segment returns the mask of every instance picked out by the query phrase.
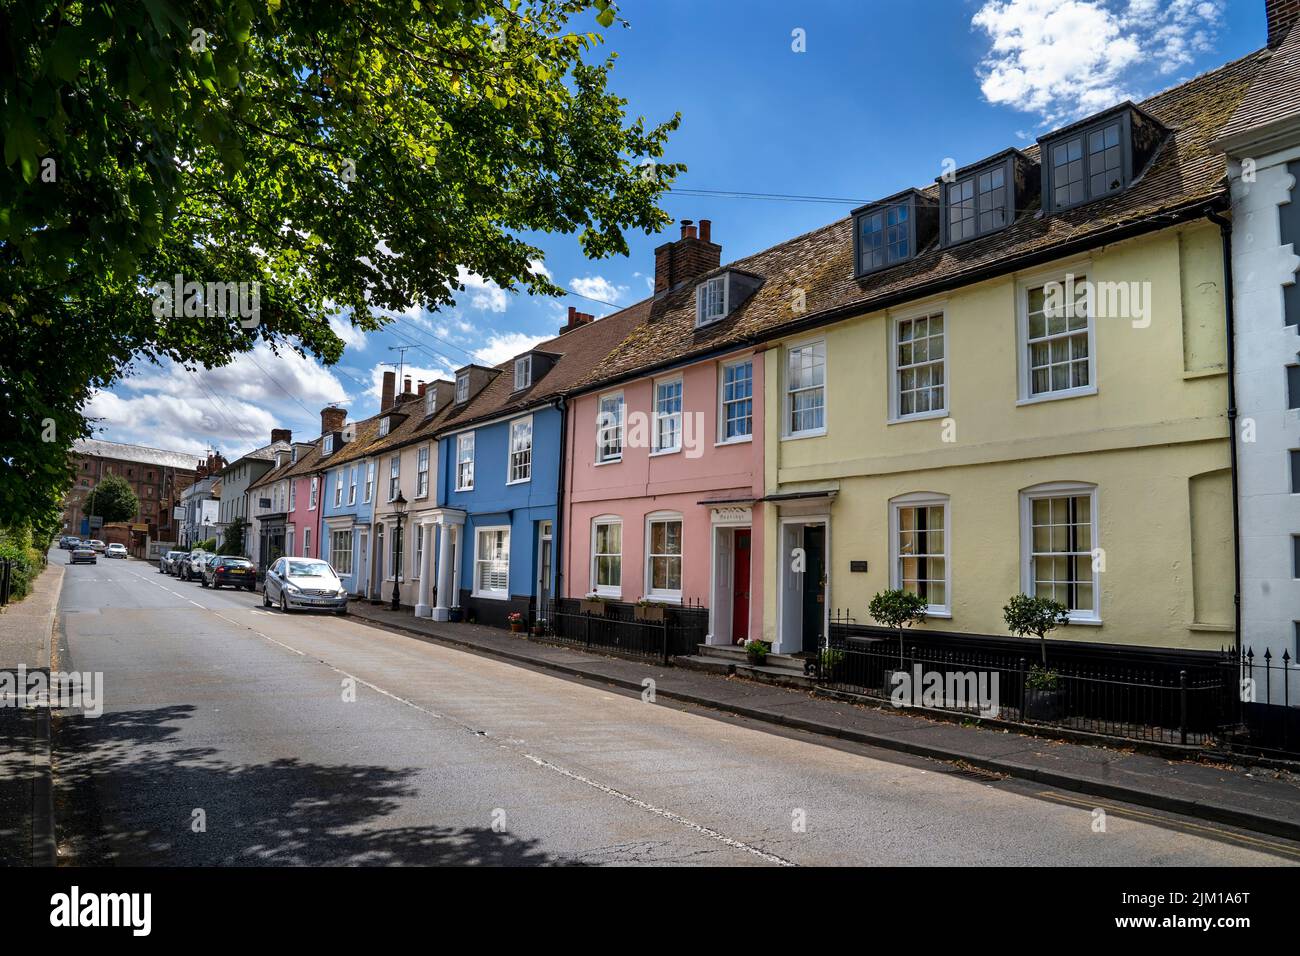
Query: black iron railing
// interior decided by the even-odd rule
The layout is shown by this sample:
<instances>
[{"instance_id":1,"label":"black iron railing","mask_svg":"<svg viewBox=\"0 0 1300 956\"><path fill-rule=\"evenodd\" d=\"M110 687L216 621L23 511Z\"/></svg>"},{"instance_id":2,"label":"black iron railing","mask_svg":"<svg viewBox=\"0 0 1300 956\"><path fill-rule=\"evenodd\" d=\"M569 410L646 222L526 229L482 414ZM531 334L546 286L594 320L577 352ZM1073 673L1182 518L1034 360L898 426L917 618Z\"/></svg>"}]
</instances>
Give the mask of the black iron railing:
<instances>
[{"instance_id":1,"label":"black iron railing","mask_svg":"<svg viewBox=\"0 0 1300 956\"><path fill-rule=\"evenodd\" d=\"M707 610L696 604L674 605L658 605L647 608L618 602L588 602L572 599L559 599L534 614L533 624L546 639L569 646L612 652L669 663L673 657L694 654L707 633Z\"/></svg>"}]
</instances>

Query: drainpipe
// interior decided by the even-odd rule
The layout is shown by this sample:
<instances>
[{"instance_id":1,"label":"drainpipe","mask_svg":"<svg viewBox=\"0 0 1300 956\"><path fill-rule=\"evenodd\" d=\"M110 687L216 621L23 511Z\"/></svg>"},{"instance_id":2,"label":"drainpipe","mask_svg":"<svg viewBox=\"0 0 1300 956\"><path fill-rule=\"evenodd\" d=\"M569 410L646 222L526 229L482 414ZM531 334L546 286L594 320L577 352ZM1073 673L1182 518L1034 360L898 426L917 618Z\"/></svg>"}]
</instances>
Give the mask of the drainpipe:
<instances>
[{"instance_id":1,"label":"drainpipe","mask_svg":"<svg viewBox=\"0 0 1300 956\"><path fill-rule=\"evenodd\" d=\"M552 590L552 602L556 602L562 592L563 574L563 530L566 524L564 511L567 465L567 444L569 420L565 398L562 394L555 403L561 418L559 454L560 458L560 467L557 491L557 505L553 536L553 559L555 584Z\"/></svg>"},{"instance_id":2,"label":"drainpipe","mask_svg":"<svg viewBox=\"0 0 1300 956\"><path fill-rule=\"evenodd\" d=\"M1226 356L1228 379L1228 397L1227 414L1230 433L1230 462L1233 532L1234 586L1234 615L1235 649L1239 656L1242 650L1241 552L1236 389L1235 384L1235 347L1234 290L1232 256L1231 221L1216 212L1210 212L1207 218L1219 226L1222 239L1227 345Z\"/></svg>"}]
</instances>

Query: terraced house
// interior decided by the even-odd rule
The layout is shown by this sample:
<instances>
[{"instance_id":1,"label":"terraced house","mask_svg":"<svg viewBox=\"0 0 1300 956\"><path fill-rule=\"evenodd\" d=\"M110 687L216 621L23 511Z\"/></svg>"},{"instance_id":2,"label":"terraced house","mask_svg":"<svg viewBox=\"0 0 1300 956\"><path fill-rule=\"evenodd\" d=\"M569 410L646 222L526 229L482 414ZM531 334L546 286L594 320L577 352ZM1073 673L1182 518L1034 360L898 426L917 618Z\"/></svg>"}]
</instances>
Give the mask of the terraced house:
<instances>
[{"instance_id":1,"label":"terraced house","mask_svg":"<svg viewBox=\"0 0 1300 956\"><path fill-rule=\"evenodd\" d=\"M372 569L374 551L371 536L377 488L377 462L367 456L367 448L378 436L379 415L349 424L343 410L337 408L327 421L324 413L314 474L308 490L308 508L319 515L319 557L330 561L349 592L358 597L378 598L381 583Z\"/></svg>"},{"instance_id":2,"label":"terraced house","mask_svg":"<svg viewBox=\"0 0 1300 956\"><path fill-rule=\"evenodd\" d=\"M764 515L763 478L765 361L753 346L709 348L763 282L742 262L720 269L721 247L713 242L711 222L683 222L681 237L656 249L654 297L628 309L637 326L588 380L592 388L572 398L566 439L570 460L566 488L565 580L568 597L592 596L616 602L650 602L699 611L705 618L703 638L707 643L738 644L762 636ZM709 352L702 360L690 354L701 349ZM681 354L682 361L660 361Z\"/></svg>"},{"instance_id":3,"label":"terraced house","mask_svg":"<svg viewBox=\"0 0 1300 956\"><path fill-rule=\"evenodd\" d=\"M479 622L503 625L512 612L543 617L559 590L557 554L561 543L558 525L562 462L567 460L564 440L567 390L585 379L643 317L633 309L599 320L573 309L559 335L491 369L473 364L457 370L450 409L438 432L440 438L438 493L439 506L464 516L460 523L450 522L439 545L439 592Z\"/></svg>"}]
</instances>

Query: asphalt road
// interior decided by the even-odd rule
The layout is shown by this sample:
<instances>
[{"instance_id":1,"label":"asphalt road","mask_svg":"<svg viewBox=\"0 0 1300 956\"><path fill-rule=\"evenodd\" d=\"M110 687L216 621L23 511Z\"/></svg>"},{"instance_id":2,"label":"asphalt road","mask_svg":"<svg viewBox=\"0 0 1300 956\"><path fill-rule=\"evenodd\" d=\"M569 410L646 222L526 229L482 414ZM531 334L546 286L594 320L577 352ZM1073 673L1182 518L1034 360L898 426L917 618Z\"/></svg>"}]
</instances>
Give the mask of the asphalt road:
<instances>
[{"instance_id":1,"label":"asphalt road","mask_svg":"<svg viewBox=\"0 0 1300 956\"><path fill-rule=\"evenodd\" d=\"M103 561L67 569L56 668L104 673L104 715L59 717L55 745L56 812L62 861L71 864L464 864L955 865L1274 865L1300 862L1296 846L1115 806L1098 833L1086 798L1047 799L1028 784L967 777L946 765L824 743L533 671L377 629L346 618L262 610L258 594L212 591L162 575L142 561Z\"/></svg>"}]
</instances>

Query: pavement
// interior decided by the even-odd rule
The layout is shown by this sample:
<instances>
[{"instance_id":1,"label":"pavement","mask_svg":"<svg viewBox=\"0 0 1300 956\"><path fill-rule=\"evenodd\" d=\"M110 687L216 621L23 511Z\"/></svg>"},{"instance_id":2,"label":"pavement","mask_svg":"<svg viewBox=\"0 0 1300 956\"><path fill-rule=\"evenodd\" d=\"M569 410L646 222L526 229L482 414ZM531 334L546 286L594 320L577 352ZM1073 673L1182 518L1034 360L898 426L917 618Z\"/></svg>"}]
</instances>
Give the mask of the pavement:
<instances>
[{"instance_id":1,"label":"pavement","mask_svg":"<svg viewBox=\"0 0 1300 956\"><path fill-rule=\"evenodd\" d=\"M0 706L0 865L52 865L55 851L51 800L50 713L43 709ZM52 552L53 560L35 580L31 591L24 599L0 609L0 671L15 671L21 665L30 671L50 668L52 638L65 568L58 556L62 552Z\"/></svg>"},{"instance_id":2,"label":"pavement","mask_svg":"<svg viewBox=\"0 0 1300 956\"><path fill-rule=\"evenodd\" d=\"M434 639L416 640L353 614L346 617L262 609L260 594L205 589L163 575L141 561L68 568L59 611L58 666L104 675L103 715L62 713L54 730L54 792L60 864L155 865L688 864L750 866L877 864L946 865L1280 865L1300 863L1300 844L1066 792L1016 778L780 726L646 692L640 677L684 694L678 677L787 696L792 715L802 694L542 647L500 633L448 625L450 634L477 634L606 676L587 678Z\"/></svg>"},{"instance_id":3,"label":"pavement","mask_svg":"<svg viewBox=\"0 0 1300 956\"><path fill-rule=\"evenodd\" d=\"M352 602L352 615L422 638L551 671L638 691L651 679L659 696L775 725L921 757L962 764L1093 797L1105 798L1293 839L1300 839L1300 779L1288 772L1216 762L1168 759L1123 748L1079 744L925 717L919 714L831 699L804 691L680 668L582 652L484 626L444 623L414 617L409 608L394 612L386 605Z\"/></svg>"}]
</instances>

